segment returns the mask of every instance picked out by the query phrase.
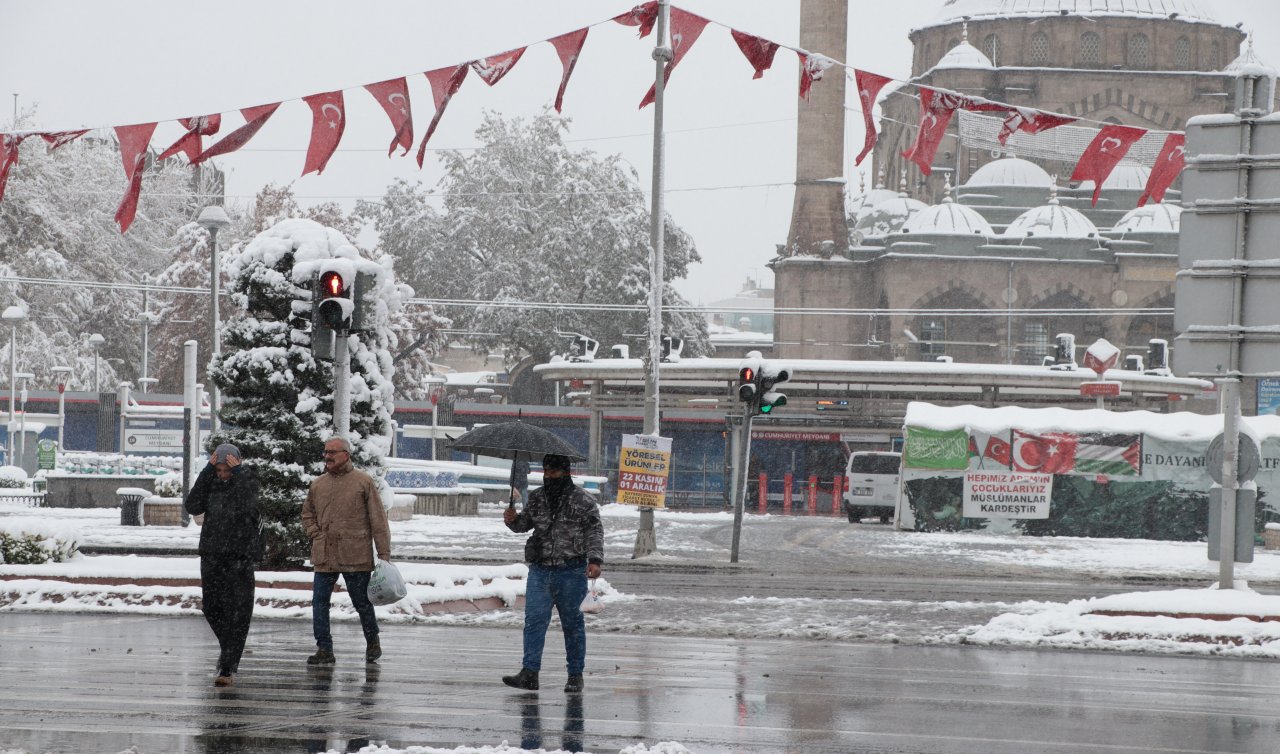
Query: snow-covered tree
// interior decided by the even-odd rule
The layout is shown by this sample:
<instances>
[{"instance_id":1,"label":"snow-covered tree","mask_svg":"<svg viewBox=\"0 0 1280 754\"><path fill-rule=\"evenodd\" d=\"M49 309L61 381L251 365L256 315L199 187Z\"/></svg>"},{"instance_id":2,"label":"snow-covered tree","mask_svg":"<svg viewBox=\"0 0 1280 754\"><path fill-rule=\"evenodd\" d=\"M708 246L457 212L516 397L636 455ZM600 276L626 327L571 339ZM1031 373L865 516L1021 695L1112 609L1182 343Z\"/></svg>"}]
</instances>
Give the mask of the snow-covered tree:
<instances>
[{"instance_id":1,"label":"snow-covered tree","mask_svg":"<svg viewBox=\"0 0 1280 754\"><path fill-rule=\"evenodd\" d=\"M356 211L372 220L384 250L398 258L405 277L421 297L494 302L448 310L456 326L471 331L464 339L483 352L502 351L510 364L529 354L541 359L566 350L569 342L556 331L583 333L607 345L628 342L626 335L646 332L646 314L573 309L581 303L644 304L648 297L649 206L635 172L617 156L600 156L588 150L572 150L562 141L570 120L549 112L527 122L488 113L476 134L483 146L473 151L446 151L442 157L445 173L439 185L442 210L435 209L436 195L422 187L401 182L391 187L379 204L361 204ZM669 285L699 259L690 236L666 219L664 302L670 305L687 304ZM665 332L687 338L686 354L698 355L707 349L705 322L693 313L667 313ZM539 300L565 305L547 308L506 308L502 303Z\"/></svg>"},{"instance_id":2,"label":"snow-covered tree","mask_svg":"<svg viewBox=\"0 0 1280 754\"><path fill-rule=\"evenodd\" d=\"M222 360L212 365L211 376L224 395L223 430L209 439L210 448L221 442L235 443L259 474L268 564L283 565L306 555L307 539L301 527L300 508L309 482L322 470L321 453L324 440L334 434L333 417L334 394L331 365L315 360L310 349L309 319L312 305L312 283L322 265L336 259L353 271L375 273L378 283L370 295L375 303L370 329L350 338L351 443L353 463L378 477L383 476L391 441L393 316L401 309L410 289L395 282L391 259L365 260L342 234L308 219L284 220L231 251L227 269L232 281L231 303L236 308L225 327Z\"/></svg>"}]
</instances>

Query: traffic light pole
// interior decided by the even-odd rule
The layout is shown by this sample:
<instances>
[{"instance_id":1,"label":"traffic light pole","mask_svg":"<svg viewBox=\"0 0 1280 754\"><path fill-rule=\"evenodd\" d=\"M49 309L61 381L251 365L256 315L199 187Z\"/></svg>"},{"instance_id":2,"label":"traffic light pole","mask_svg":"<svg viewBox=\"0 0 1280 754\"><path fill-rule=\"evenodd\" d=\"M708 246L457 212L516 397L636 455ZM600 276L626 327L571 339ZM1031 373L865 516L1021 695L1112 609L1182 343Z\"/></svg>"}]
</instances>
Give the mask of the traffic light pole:
<instances>
[{"instance_id":1,"label":"traffic light pole","mask_svg":"<svg viewBox=\"0 0 1280 754\"><path fill-rule=\"evenodd\" d=\"M349 331L342 331L335 334L334 361L334 401L333 414L335 431L338 436L347 439L350 425L350 402L349 379L350 369L348 351Z\"/></svg>"},{"instance_id":2,"label":"traffic light pole","mask_svg":"<svg viewBox=\"0 0 1280 754\"><path fill-rule=\"evenodd\" d=\"M734 447L734 465L731 485L734 517L731 544L730 563L737 563L739 559L740 538L744 513L746 491L747 471L750 455L751 427L754 410L750 405L741 417L727 416L732 432L730 437Z\"/></svg>"}]
</instances>

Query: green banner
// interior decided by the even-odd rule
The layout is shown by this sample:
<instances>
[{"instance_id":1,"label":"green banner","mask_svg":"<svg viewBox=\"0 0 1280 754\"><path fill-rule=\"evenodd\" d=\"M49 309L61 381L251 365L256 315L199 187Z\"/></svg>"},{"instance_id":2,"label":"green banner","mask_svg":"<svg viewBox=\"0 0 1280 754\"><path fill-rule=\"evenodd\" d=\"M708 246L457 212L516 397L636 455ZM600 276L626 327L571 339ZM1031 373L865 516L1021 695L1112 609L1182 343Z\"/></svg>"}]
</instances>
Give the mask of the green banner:
<instances>
[{"instance_id":1,"label":"green banner","mask_svg":"<svg viewBox=\"0 0 1280 754\"><path fill-rule=\"evenodd\" d=\"M964 429L948 430L937 430L915 427L908 427L903 460L905 468L963 470L968 467L969 453L968 435Z\"/></svg>"}]
</instances>

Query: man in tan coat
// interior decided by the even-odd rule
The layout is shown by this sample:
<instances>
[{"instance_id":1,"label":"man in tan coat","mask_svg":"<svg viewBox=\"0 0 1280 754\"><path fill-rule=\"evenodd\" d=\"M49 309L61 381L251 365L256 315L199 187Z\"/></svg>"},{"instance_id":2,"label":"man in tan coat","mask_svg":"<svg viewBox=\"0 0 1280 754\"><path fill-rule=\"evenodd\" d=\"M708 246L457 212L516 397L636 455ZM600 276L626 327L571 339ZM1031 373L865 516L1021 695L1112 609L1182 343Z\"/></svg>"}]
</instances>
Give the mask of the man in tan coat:
<instances>
[{"instance_id":1,"label":"man in tan coat","mask_svg":"<svg viewBox=\"0 0 1280 754\"><path fill-rule=\"evenodd\" d=\"M335 663L329 618L331 594L340 573L353 605L359 616L367 644L365 661L374 663L381 655L378 624L367 591L374 565L371 541L381 560L390 560L390 537L387 517L376 484L369 475L353 467L350 454L351 446L345 439L334 437L324 443L324 473L311 484L302 512L303 525L312 542L311 559L313 567L313 632L318 650L306 661L312 665L326 665Z\"/></svg>"}]
</instances>

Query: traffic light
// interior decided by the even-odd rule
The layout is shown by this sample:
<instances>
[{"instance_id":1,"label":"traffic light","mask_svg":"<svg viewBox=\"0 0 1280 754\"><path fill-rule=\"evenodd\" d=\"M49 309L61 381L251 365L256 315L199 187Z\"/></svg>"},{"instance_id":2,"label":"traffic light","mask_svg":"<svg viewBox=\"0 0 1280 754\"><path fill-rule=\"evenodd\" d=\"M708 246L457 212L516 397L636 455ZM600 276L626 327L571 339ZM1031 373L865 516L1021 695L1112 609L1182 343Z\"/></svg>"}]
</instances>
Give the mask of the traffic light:
<instances>
[{"instance_id":1,"label":"traffic light","mask_svg":"<svg viewBox=\"0 0 1280 754\"><path fill-rule=\"evenodd\" d=\"M679 362L684 344L683 338L664 336L662 339L661 362Z\"/></svg>"},{"instance_id":2,"label":"traffic light","mask_svg":"<svg viewBox=\"0 0 1280 754\"><path fill-rule=\"evenodd\" d=\"M351 296L352 292L345 276L339 270L329 269L322 272L313 282L313 302L312 313L311 346L313 354L317 359L330 360L334 359L335 338L338 333L349 330L354 306Z\"/></svg>"},{"instance_id":3,"label":"traffic light","mask_svg":"<svg viewBox=\"0 0 1280 754\"><path fill-rule=\"evenodd\" d=\"M792 374L788 368L775 368L765 365L760 371L757 382L760 395L758 409L760 414L769 414L776 408L784 407L788 401L786 395L772 389L775 385L789 381Z\"/></svg>"},{"instance_id":4,"label":"traffic light","mask_svg":"<svg viewBox=\"0 0 1280 754\"><path fill-rule=\"evenodd\" d=\"M741 363L737 390L739 401L750 404L753 414L757 398L760 393L757 383L757 379L760 371L761 363L758 359L748 359Z\"/></svg>"}]
</instances>

